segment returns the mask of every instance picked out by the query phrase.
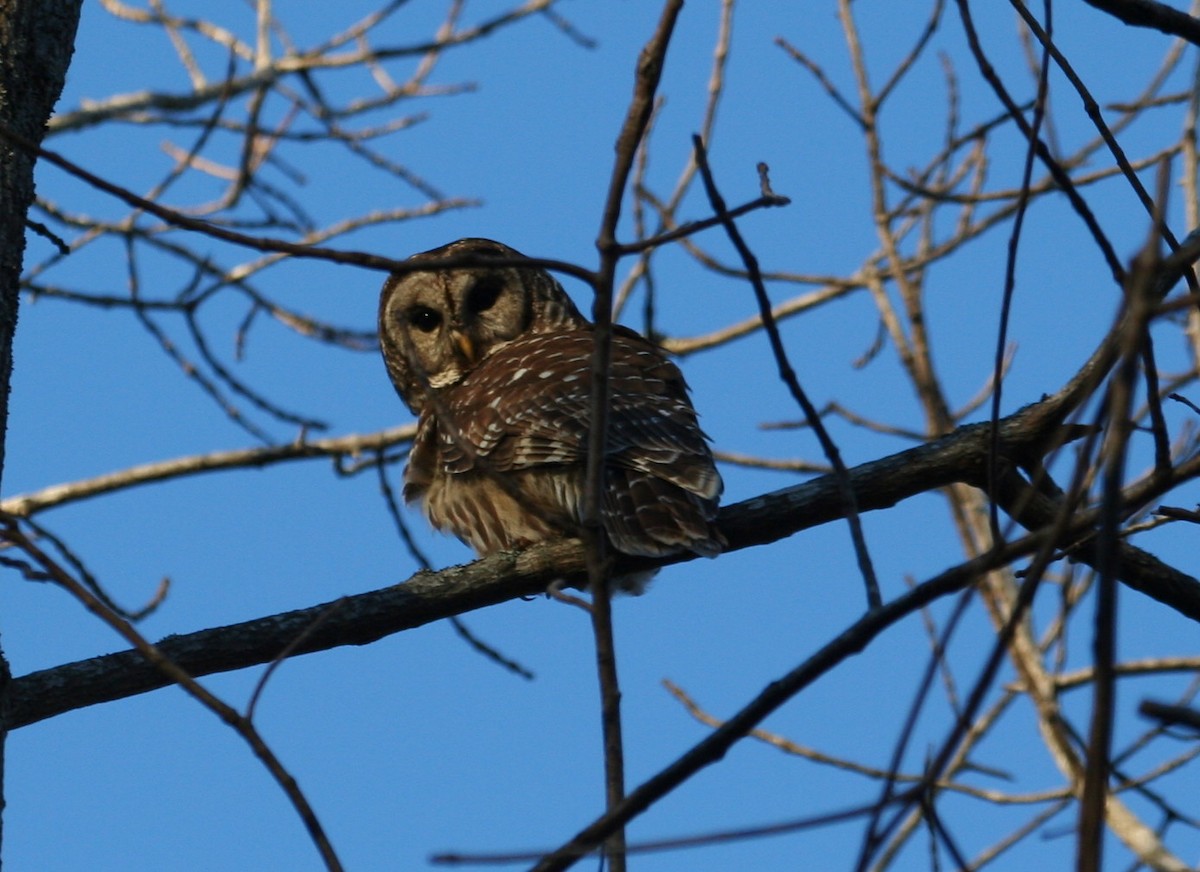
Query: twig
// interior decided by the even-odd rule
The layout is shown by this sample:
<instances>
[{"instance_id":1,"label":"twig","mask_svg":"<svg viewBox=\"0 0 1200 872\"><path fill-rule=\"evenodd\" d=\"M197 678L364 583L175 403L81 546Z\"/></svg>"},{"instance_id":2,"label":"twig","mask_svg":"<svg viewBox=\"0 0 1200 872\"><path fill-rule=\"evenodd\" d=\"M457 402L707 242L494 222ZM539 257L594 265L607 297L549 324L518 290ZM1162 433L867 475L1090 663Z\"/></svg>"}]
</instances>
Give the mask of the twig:
<instances>
[{"instance_id":1,"label":"twig","mask_svg":"<svg viewBox=\"0 0 1200 872\"><path fill-rule=\"evenodd\" d=\"M964 615L971 600L970 590L959 595L947 624L939 638L933 638L933 648L892 752L880 794L861 843L859 869L866 868L866 862L884 838L879 829L880 818L885 808L889 807L894 797L904 753L916 727L917 721L938 670L944 663L945 651L953 632ZM928 765L922 778L921 803L921 815L927 819L936 793L938 782L947 779L942 774L929 769ZM956 711L956 719L961 722L964 715Z\"/></svg>"},{"instance_id":2,"label":"twig","mask_svg":"<svg viewBox=\"0 0 1200 872\"><path fill-rule=\"evenodd\" d=\"M435 267L439 269L478 265L481 261L476 257L467 255L446 259L436 264L426 261L419 264L395 260L366 252L335 249L272 238L246 235L162 206L97 176L58 154L37 145L5 125L0 124L0 138L62 169L92 186L156 217L174 226L201 233L216 239L256 250L353 265L394 274L403 274ZM592 282L595 275L575 265L554 259L524 258L508 261L494 257L486 262L491 265L533 265L575 276L583 281Z\"/></svg>"},{"instance_id":3,"label":"twig","mask_svg":"<svg viewBox=\"0 0 1200 872\"><path fill-rule=\"evenodd\" d=\"M1109 14L1128 25L1155 29L1167 34L1178 36L1196 45L1200 45L1200 22L1185 12L1155 0L1085 0L1088 4Z\"/></svg>"},{"instance_id":4,"label":"twig","mask_svg":"<svg viewBox=\"0 0 1200 872\"><path fill-rule=\"evenodd\" d=\"M984 53L966 0L956 0L966 33L968 45L981 73L1008 111L1056 182L1062 189L1072 207L1084 223L1100 251L1117 285L1124 284L1125 272L1111 244L1090 208L1080 195L1068 174L1041 140L1034 136L1031 128Z\"/></svg>"},{"instance_id":5,"label":"twig","mask_svg":"<svg viewBox=\"0 0 1200 872\"><path fill-rule=\"evenodd\" d=\"M130 298L135 303L134 312L138 320L159 345L162 350L180 369L185 376L197 384L203 392L213 400L229 420L265 445L271 445L274 440L266 432L250 421L223 395L219 387L194 364L190 361L147 312L136 306L140 291L140 284L133 238L125 233L124 240Z\"/></svg>"},{"instance_id":6,"label":"twig","mask_svg":"<svg viewBox=\"0 0 1200 872\"><path fill-rule=\"evenodd\" d=\"M670 851L775 836L847 822L863 816L873 810L873 805L859 805L827 813L776 823L667 839L639 842L628 846L627 853L632 854ZM492 865L526 863L538 860L545 853L538 851L500 853L470 853L444 852L430 856L430 863L437 865ZM898 801L910 799L907 793L898 795Z\"/></svg>"},{"instance_id":7,"label":"twig","mask_svg":"<svg viewBox=\"0 0 1200 872\"><path fill-rule=\"evenodd\" d=\"M39 222L26 218L25 223L26 227L38 235L48 240L58 251L61 255L66 256L71 253L69 245L60 237L52 231L45 225Z\"/></svg>"},{"instance_id":8,"label":"twig","mask_svg":"<svg viewBox=\"0 0 1200 872\"><path fill-rule=\"evenodd\" d=\"M1105 143L1126 180L1150 217L1154 220L1156 230L1172 250L1178 248L1178 241L1165 221L1165 213L1148 192L1134 171L1126 155L1101 115L1099 107L1084 83L1054 42L1050 30L1049 7L1047 7L1047 25L1044 29L1023 4L1017 0L1009 1L1026 25L1043 46L1045 54L1042 64L1043 74L1049 58L1053 58L1081 99L1086 113ZM1193 275L1189 274L1187 278L1193 291L1200 290Z\"/></svg>"},{"instance_id":9,"label":"twig","mask_svg":"<svg viewBox=\"0 0 1200 872\"><path fill-rule=\"evenodd\" d=\"M1005 354L1008 346L1008 333L1016 282L1017 257L1025 218L1030 200L1030 189L1035 158L1034 143L1038 141L1049 98L1048 85L1049 66L1044 55L1050 50L1044 44L1042 61L1039 67L1033 118L1026 140L1017 207L1006 250L1004 281L994 357L992 382L994 386L991 398L990 419L993 423L999 420L1003 391L1003 375ZM999 508L994 500L989 500L989 520L993 542L1000 542ZM994 443L988 471L989 494L993 491L999 460L998 444Z\"/></svg>"},{"instance_id":10,"label":"twig","mask_svg":"<svg viewBox=\"0 0 1200 872\"><path fill-rule=\"evenodd\" d=\"M425 570L433 570L432 564L417 544L401 512L393 490L387 476L387 462L382 448L377 450L374 465L377 470L381 493L389 514L406 549L418 566ZM515 660L504 655L499 651L476 636L463 620L455 615L451 615L449 620L456 633L474 650L507 670L527 680L532 680L534 676L533 672Z\"/></svg>"},{"instance_id":11,"label":"twig","mask_svg":"<svg viewBox=\"0 0 1200 872\"><path fill-rule=\"evenodd\" d=\"M319 612L311 623L293 638L268 665L256 685L247 703L244 717L248 722L253 720L258 702L274 672L324 623L344 604L347 598L343 597L330 603Z\"/></svg>"},{"instance_id":12,"label":"twig","mask_svg":"<svg viewBox=\"0 0 1200 872\"><path fill-rule=\"evenodd\" d=\"M774 321L769 300L759 270L757 260L745 242L728 212L713 178L703 143L697 135L693 140L697 164L711 205L715 213L722 218L722 224L744 263L759 306L760 314L781 378L804 413L833 468L843 497L855 552L866 588L868 608L878 608L882 602L877 581L862 530L855 499L840 452L825 428L819 414L803 390L790 364L777 326Z\"/></svg>"},{"instance_id":13,"label":"twig","mask_svg":"<svg viewBox=\"0 0 1200 872\"><path fill-rule=\"evenodd\" d=\"M594 281L593 323L594 347L591 364L590 430L588 435L582 526L588 558L588 579L593 601L591 612L600 687L606 781L607 808L615 808L624 798L624 761L620 712L620 691L617 673L605 539L601 519L607 451L606 447L609 413L609 370L611 358L612 301L616 265L621 255L615 234L628 182L640 146L653 113L654 100L674 26L683 4L681 0L666 0L655 32L639 54L635 79L634 92L615 145L616 155L596 242L600 262ZM613 872L626 870L624 831L618 827L608 834L607 855Z\"/></svg>"},{"instance_id":14,"label":"twig","mask_svg":"<svg viewBox=\"0 0 1200 872\"><path fill-rule=\"evenodd\" d=\"M637 254L686 237L692 236L702 231L722 224L724 219L719 215L685 223L672 230L664 232L652 237L628 243L620 243L616 245L617 255ZM790 204L790 199L772 193L761 196L727 212L729 218L736 218L760 209L785 206Z\"/></svg>"},{"instance_id":15,"label":"twig","mask_svg":"<svg viewBox=\"0 0 1200 872\"><path fill-rule=\"evenodd\" d=\"M292 803L319 852L326 867L333 872L340 872L342 866L316 815L294 779L262 739L252 722L199 684L194 678L143 637L126 621L116 614L33 543L12 522L3 524L2 537L29 556L52 581L66 590L134 647L140 655L169 681L177 685L238 733L268 770Z\"/></svg>"},{"instance_id":16,"label":"twig","mask_svg":"<svg viewBox=\"0 0 1200 872\"><path fill-rule=\"evenodd\" d=\"M287 444L223 451L153 462L79 481L54 485L35 492L13 496L0 502L0 512L20 517L27 517L49 509L137 486L195 475L215 470L267 467L279 463L318 458L331 458L338 462L370 452L377 452L410 442L416 430L416 424L407 424L370 434L359 434L309 441L296 441Z\"/></svg>"},{"instance_id":17,"label":"twig","mask_svg":"<svg viewBox=\"0 0 1200 872\"><path fill-rule=\"evenodd\" d=\"M1154 302L1154 288L1161 266L1159 227L1152 226L1150 235L1131 272L1125 289L1126 313L1119 338L1121 359L1112 376L1105 401L1108 431L1101 459L1103 463L1101 517L1097 550L1098 572L1093 630L1093 661L1094 665L1093 698L1080 805L1077 865L1080 872L1098 872L1101 868L1109 787L1112 734L1115 714L1115 684L1117 597L1116 569L1120 522L1123 516L1121 495L1124 482L1128 445L1133 426L1129 416L1137 374Z\"/></svg>"},{"instance_id":18,"label":"twig","mask_svg":"<svg viewBox=\"0 0 1200 872\"><path fill-rule=\"evenodd\" d=\"M1154 719L1166 725L1183 725L1195 730L1200 730L1200 711L1190 707L1166 704L1145 700L1139 706L1139 713L1146 717Z\"/></svg>"},{"instance_id":19,"label":"twig","mask_svg":"<svg viewBox=\"0 0 1200 872\"><path fill-rule=\"evenodd\" d=\"M135 623L154 613L165 600L170 590L170 581L167 577L162 578L155 592L145 604L136 610L131 611L117 605L98 580L83 562L82 558L78 555L59 537L43 525L25 517L23 521L39 539L44 539L51 543L64 562L74 570L80 582L106 607L123 619ZM14 516L5 514L4 520L12 523L16 520Z\"/></svg>"},{"instance_id":20,"label":"twig","mask_svg":"<svg viewBox=\"0 0 1200 872\"><path fill-rule=\"evenodd\" d=\"M747 735L790 755L876 780L883 780L891 777L900 782L915 783L927 778L926 774L895 773L888 770L863 764L853 760L833 756L800 744L764 729L753 729ZM969 784L942 779L935 784L938 789L974 797L993 803L1008 805L1037 804L1073 796L1064 788L1019 794L983 789ZM725 722L702 709L697 702L682 689L669 680L663 680L663 685L698 722L715 729L723 726ZM901 794L895 794L892 800L902 802Z\"/></svg>"}]
</instances>

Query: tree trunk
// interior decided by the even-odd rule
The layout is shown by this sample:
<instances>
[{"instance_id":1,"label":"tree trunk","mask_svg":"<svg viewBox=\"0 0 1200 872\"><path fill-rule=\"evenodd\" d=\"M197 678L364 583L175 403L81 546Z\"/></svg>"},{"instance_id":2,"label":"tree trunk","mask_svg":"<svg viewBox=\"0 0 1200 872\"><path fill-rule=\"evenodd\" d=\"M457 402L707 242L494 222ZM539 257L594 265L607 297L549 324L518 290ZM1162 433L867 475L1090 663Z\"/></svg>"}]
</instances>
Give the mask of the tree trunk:
<instances>
[{"instance_id":1,"label":"tree trunk","mask_svg":"<svg viewBox=\"0 0 1200 872\"><path fill-rule=\"evenodd\" d=\"M41 143L50 113L62 91L78 25L82 0L0 0L0 126L32 142ZM0 477L4 466L9 396L13 363L13 340L17 319L27 213L34 197L33 156L0 139ZM3 808L4 741L7 734L8 687L10 672L6 658L0 652L0 812Z\"/></svg>"}]
</instances>

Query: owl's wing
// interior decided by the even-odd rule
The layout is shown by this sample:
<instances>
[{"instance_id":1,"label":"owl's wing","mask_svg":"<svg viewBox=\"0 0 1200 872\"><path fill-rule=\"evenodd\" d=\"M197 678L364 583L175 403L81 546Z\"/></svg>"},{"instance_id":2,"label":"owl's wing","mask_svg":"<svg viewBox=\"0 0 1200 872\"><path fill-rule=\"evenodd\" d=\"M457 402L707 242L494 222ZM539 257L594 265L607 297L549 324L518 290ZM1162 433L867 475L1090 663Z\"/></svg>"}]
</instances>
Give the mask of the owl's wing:
<instances>
[{"instance_id":1,"label":"owl's wing","mask_svg":"<svg viewBox=\"0 0 1200 872\"><path fill-rule=\"evenodd\" d=\"M447 471L456 473L483 466L500 472L552 465L585 463L590 420L592 331L581 329L523 336L494 351L465 379L442 397L446 408L441 429L441 459ZM613 334L607 465L643 473L681 487L704 500L715 500L723 488L703 432L699 427L682 374L658 348L631 331L617 327Z\"/></svg>"}]
</instances>

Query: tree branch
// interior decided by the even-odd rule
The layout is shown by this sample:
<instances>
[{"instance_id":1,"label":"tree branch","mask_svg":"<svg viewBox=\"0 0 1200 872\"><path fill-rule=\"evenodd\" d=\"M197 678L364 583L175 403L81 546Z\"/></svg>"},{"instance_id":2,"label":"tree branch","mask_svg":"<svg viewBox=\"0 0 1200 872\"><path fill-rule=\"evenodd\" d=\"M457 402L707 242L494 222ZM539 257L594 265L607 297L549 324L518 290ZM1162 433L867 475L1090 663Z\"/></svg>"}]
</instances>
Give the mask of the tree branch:
<instances>
[{"instance_id":1,"label":"tree branch","mask_svg":"<svg viewBox=\"0 0 1200 872\"><path fill-rule=\"evenodd\" d=\"M385 636L479 608L543 592L554 580L583 581L587 567L585 552L579 540L561 540L435 572L420 571L404 583L350 597L312 633L307 630L329 605L325 604L166 639L158 645L163 654L195 677L270 662L303 633L309 633L294 654L310 653L339 646L369 644ZM983 485L991 441L989 424L966 425L935 441L848 470L860 511L885 509L908 497L959 482ZM21 727L70 710L158 689L170 683L136 651L124 651L37 671L12 680L10 727ZM835 476L829 475L723 508L719 520L730 551L772 543L800 531L844 517L845 507ZM1117 574L1123 582L1194 620L1200 621L1200 581L1127 544L1123 544ZM1006 457L1022 457L1055 440L1030 428L1029 421L1044 420L1035 406L1002 420L1000 446ZM1036 530L1056 515L1056 507L1050 499L1016 484L997 497L1021 524ZM1174 476L1141 483L1127 491L1126 500L1141 504L1182 480L1200 475L1200 458L1179 466ZM623 574L693 559L693 554L658 559L626 558L617 560L614 572ZM1094 513L1080 513L1074 531L1095 523ZM1086 550L1072 556L1089 560Z\"/></svg>"},{"instance_id":2,"label":"tree branch","mask_svg":"<svg viewBox=\"0 0 1200 872\"><path fill-rule=\"evenodd\" d=\"M416 424L407 424L366 435L357 434L318 440L298 441L282 445L214 452L209 454L195 455L148 463L87 479L50 486L34 492L10 497L0 502L0 512L19 517L28 517L45 510L108 493L146 484L219 470L266 467L284 462L322 457L338 459L376 452L411 441L416 429Z\"/></svg>"},{"instance_id":3,"label":"tree branch","mask_svg":"<svg viewBox=\"0 0 1200 872\"><path fill-rule=\"evenodd\" d=\"M1151 0L1084 0L1090 5L1109 14L1128 25L1155 29L1167 34L1177 36L1189 42L1200 45L1200 21L1186 13L1165 4Z\"/></svg>"}]
</instances>

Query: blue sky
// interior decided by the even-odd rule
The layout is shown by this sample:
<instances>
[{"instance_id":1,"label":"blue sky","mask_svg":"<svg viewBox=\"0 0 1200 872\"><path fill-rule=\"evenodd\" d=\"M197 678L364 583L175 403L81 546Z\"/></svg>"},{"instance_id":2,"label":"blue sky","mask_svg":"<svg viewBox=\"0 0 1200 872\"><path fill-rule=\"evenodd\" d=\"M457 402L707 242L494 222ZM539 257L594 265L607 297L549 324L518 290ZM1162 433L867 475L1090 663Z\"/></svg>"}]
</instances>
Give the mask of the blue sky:
<instances>
[{"instance_id":1,"label":"blue sky","mask_svg":"<svg viewBox=\"0 0 1200 872\"><path fill-rule=\"evenodd\" d=\"M308 795L348 869L421 869L433 852L553 848L601 810L602 776L591 632L582 613L539 598L465 616L478 635L537 674L527 683L474 654L444 622L357 648L292 659L273 677L259 706L258 727ZM335 244L401 257L464 236L492 236L531 254L594 265L594 240L637 52L654 28L656 4L575 1L561 10L598 47L585 50L539 17L442 57L431 84L475 83L476 90L453 98L418 98L393 110L430 116L381 147L450 196L481 198L483 206L362 232ZM319 860L291 807L238 738L179 690L171 689L66 714L12 734L7 753L4 860L14 869L319 869ZM53 510L40 519L68 541L119 602L136 607L169 575L171 596L140 628L151 639L299 608L398 582L414 572L370 473L343 480L315 461L171 481ZM845 525L833 523L778 544L664 570L647 596L615 603L630 786L640 783L707 734L660 686L669 678L717 717L728 715L855 620L865 604ZM852 272L879 243L870 224L864 153L854 125L773 41L779 35L810 53L849 94L853 83L833 4L747 4L737 12L726 93L710 153L728 202L755 198L759 160L792 206L748 216L740 225L766 269L834 275ZM131 315L41 299L21 309L4 481L6 497L151 461L253 445L172 363ZM1029 215L1011 334L1020 347L1005 389L1005 412L1057 388L1104 334L1119 301L1100 259L1062 203L1042 203ZM630 841L709 832L820 814L875 798L875 783L745 741L631 826ZM770 718L766 728L826 752L885 767L929 649L919 622L909 619ZM236 374L275 401L329 421L332 435L376 431L408 420L376 354L331 350L260 318ZM870 417L919 430L920 410L890 348L863 369L851 366L875 341L878 317L861 292L782 325L789 356L818 406L834 397ZM820 459L809 431L761 430L760 423L799 418L759 333L681 362L716 448L770 457ZM954 404L963 404L988 380L994 352L1005 240L998 234L931 268L926 292L936 361ZM188 86L162 32L114 21L96 3L86 5L61 111L119 92ZM62 591L8 578L3 591L3 645L17 675L125 647ZM683 169L703 110L718 4L695 2L685 8L668 58L648 180L662 194ZM928 494L863 520L885 599L961 560L942 497ZM1055 11L1061 45L1102 100L1130 99L1154 68L1166 42L1077 5ZM637 870L845 868L862 832L860 824L637 859ZM701 335L754 312L751 290L668 249L657 256L658 327L674 338ZM261 285L293 307L360 330L373 329L380 274L298 259L264 274ZM48 147L134 191L146 191L171 165L162 143L187 144L191 133L123 124L50 138ZM339 150L293 151L306 182L293 191L318 221L423 201L410 187L368 173ZM887 155L895 167L921 166L943 139L944 82L931 54L884 109ZM1132 656L1184 654L1194 649L1195 626L1132 593L1122 595L1121 643ZM1025 791L1059 784L1025 710L981 747L979 763L1009 768ZM924 22L896 3L855 3L875 82L898 62ZM95 293L126 292L121 248L102 243L64 261L45 280ZM948 14L933 44L953 57L963 94L965 128L999 111L964 52L957 18ZM1146 221L1127 189L1110 183L1088 194L1123 257L1144 239ZM970 855L991 843L1022 818L949 797L945 807ZM355 20L370 3L279 8L299 45ZM122 206L43 165L38 192L69 209L119 218ZM1010 11L977 9L994 58L1028 97ZM1035 839L1006 857L999 868L1050 868L1071 855L1068 815L1055 838ZM992 631L977 607L954 643L959 683L970 686ZM831 430L851 466L909 446L832 421ZM231 296L204 308L202 323L224 361L246 309ZM798 482L799 475L724 468L728 504ZM1055 84L1056 134L1073 145L1093 136L1074 96ZM409 4L378 37L403 44L432 32L431 4ZM146 255L142 293L167 298L190 279L176 263ZM1134 151L1174 139L1179 111L1154 113L1125 135ZM946 732L944 700L923 717L905 765L912 772ZM244 4L178 4L178 14L208 14L250 39L254 17ZM469 551L408 515L436 566L467 561ZM205 678L204 683L235 706L244 705L261 669ZM1162 532L1146 541L1187 572L1193 551L1188 533ZM1015 185L1020 163L1000 147L988 174L996 188ZM370 91L362 72L322 79L331 95ZM173 203L214 197L217 185L185 181ZM1159 343L1165 369L1185 364L1177 334ZM927 868L923 842L916 840L896 868ZM1122 738L1131 734L1138 691L1122 696ZM252 257L212 241L211 257L227 265ZM297 433L258 414L254 421L281 442ZM726 260L730 246L713 230L698 241ZM210 50L199 56L211 78L220 77L225 59ZM31 237L26 263L46 258L49 245ZM693 192L683 213L703 218L706 204ZM162 319L175 342L188 342L181 323ZM773 299L787 300L797 288L773 283ZM1170 697L1178 680L1145 685ZM640 297L623 319L640 327ZM234 145L216 145L211 156L233 159ZM1119 64L1102 46L1120 38ZM585 307L585 288L563 281ZM1086 713L1083 692L1067 708ZM1189 487L1173 503L1196 502Z\"/></svg>"}]
</instances>

